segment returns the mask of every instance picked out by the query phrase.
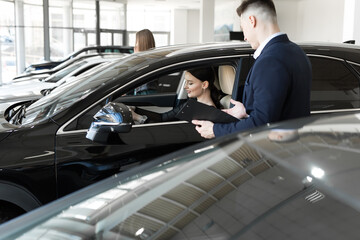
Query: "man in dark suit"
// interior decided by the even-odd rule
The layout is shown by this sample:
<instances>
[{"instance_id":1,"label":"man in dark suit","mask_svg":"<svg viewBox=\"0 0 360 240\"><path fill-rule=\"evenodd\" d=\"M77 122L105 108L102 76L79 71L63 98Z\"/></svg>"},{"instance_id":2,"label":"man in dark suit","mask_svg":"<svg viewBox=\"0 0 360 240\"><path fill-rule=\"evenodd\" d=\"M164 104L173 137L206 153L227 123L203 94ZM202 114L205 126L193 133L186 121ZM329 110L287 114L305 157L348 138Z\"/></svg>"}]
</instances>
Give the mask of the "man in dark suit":
<instances>
[{"instance_id":1,"label":"man in dark suit","mask_svg":"<svg viewBox=\"0 0 360 240\"><path fill-rule=\"evenodd\" d=\"M242 102L231 100L235 107L223 111L239 119L237 122L226 124L213 123L209 121L205 121L193 120L193 124L197 125L196 129L204 138L212 138L228 134L237 131L241 131L274 122L306 116L310 115L311 68L311 64L302 49L297 45L289 40L286 34L281 33L278 25L275 7L272 0L243 0L237 11L240 18L241 27L243 31L245 40L250 43L252 48L256 50L254 54L255 62L247 77L245 84Z\"/></svg>"}]
</instances>

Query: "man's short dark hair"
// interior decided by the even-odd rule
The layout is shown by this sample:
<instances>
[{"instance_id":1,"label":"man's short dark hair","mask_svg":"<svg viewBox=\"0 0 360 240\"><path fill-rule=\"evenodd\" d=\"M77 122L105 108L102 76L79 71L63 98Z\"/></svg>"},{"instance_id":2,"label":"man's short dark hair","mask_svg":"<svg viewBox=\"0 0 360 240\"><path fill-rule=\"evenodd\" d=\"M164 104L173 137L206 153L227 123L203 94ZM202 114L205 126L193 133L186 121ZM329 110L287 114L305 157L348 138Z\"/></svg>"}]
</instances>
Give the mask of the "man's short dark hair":
<instances>
[{"instance_id":1,"label":"man's short dark hair","mask_svg":"<svg viewBox=\"0 0 360 240\"><path fill-rule=\"evenodd\" d=\"M243 0L240 6L236 9L238 15L240 16L247 10L250 5L256 4L257 6L265 8L275 16L276 16L276 11L274 3L272 0Z\"/></svg>"}]
</instances>

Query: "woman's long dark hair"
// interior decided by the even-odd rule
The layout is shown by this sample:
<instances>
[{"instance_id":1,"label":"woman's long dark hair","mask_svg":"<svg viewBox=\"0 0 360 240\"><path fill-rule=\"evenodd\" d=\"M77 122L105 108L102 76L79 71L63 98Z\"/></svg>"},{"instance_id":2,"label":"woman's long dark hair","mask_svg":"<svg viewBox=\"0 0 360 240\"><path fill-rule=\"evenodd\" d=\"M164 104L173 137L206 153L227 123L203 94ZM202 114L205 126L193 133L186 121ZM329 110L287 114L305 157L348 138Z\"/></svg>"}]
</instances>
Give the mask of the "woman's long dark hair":
<instances>
[{"instance_id":1,"label":"woman's long dark hair","mask_svg":"<svg viewBox=\"0 0 360 240\"><path fill-rule=\"evenodd\" d=\"M215 80L215 73L213 68L211 67L205 67L201 68L194 68L187 71L194 76L202 82L207 81L209 82L209 87L211 98L217 108L221 108L220 99L221 95L219 90L218 90L214 84Z\"/></svg>"}]
</instances>

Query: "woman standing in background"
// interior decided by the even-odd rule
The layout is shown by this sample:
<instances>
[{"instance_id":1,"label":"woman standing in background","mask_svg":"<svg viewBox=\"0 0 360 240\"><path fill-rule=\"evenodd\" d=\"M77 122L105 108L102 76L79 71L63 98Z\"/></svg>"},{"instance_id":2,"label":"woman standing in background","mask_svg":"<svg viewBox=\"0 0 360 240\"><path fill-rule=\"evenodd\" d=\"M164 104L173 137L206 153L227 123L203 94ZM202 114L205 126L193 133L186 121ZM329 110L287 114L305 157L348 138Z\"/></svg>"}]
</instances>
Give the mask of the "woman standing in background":
<instances>
[{"instance_id":1,"label":"woman standing in background","mask_svg":"<svg viewBox=\"0 0 360 240\"><path fill-rule=\"evenodd\" d=\"M145 51L151 48L155 48L155 42L154 37L151 31L147 29L142 29L144 30L141 30L136 33L136 37L134 51L135 53L143 51Z\"/></svg>"},{"instance_id":2,"label":"woman standing in background","mask_svg":"<svg viewBox=\"0 0 360 240\"><path fill-rule=\"evenodd\" d=\"M149 29L145 29L141 30L136 33L136 37L134 49L134 53L145 51L155 47L155 42L154 37L152 33ZM134 95L146 95L156 93L157 86L155 82L150 82L152 83L147 83L141 86L136 88L134 92Z\"/></svg>"}]
</instances>

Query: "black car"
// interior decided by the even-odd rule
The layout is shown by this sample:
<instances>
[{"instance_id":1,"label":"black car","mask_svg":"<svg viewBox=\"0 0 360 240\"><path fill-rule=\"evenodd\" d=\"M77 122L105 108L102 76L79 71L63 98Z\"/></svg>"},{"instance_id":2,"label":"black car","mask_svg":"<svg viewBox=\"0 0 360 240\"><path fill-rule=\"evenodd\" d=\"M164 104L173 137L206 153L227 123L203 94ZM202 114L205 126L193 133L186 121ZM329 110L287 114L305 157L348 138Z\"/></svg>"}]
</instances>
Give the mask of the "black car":
<instances>
[{"instance_id":1,"label":"black car","mask_svg":"<svg viewBox=\"0 0 360 240\"><path fill-rule=\"evenodd\" d=\"M0 226L0 239L167 239L234 239L238 240L321 239L331 240L346 239L359 239L360 231L360 190L357 186L360 179L360 128L360 111L353 114L341 114L319 115L276 124L271 124L255 130L231 135L201 143L163 157L116 175L38 209Z\"/></svg>"},{"instance_id":2,"label":"black car","mask_svg":"<svg viewBox=\"0 0 360 240\"><path fill-rule=\"evenodd\" d=\"M48 95L33 103L24 103L11 106L4 111L4 118L0 118L0 213L3 220L35 208L83 187L96 182L115 173L121 172L155 158L205 140L196 132L193 125L185 121L160 122L158 116L187 100L187 95L183 88L184 81L183 74L186 69L211 65L215 71L219 73L218 79L221 90L226 94L225 98L238 98L252 62L253 51L247 43L221 43L216 44L188 45L164 47L149 51L130 55L106 66L97 72L58 87ZM313 88L311 98L311 109L314 114L333 112L350 112L359 109L360 100L359 89L360 49L350 45L304 44L302 47L309 57L313 68ZM94 115L103 110L107 111L109 106L120 106L124 110L124 105L131 107L138 113L147 115L151 121L144 124L134 124L125 118L118 126L100 122L98 130L106 133L99 143L85 138L94 120ZM157 87L155 95L133 95L134 89L148 82L155 82ZM222 81L234 83L232 89L222 88ZM223 107L228 107L226 100Z\"/></svg>"},{"instance_id":3,"label":"black car","mask_svg":"<svg viewBox=\"0 0 360 240\"><path fill-rule=\"evenodd\" d=\"M91 46L85 47L70 54L66 57L61 60L57 61L49 61L38 63L34 63L30 65L25 69L24 73L28 73L32 71L38 70L51 69L68 60L80 55L83 55L91 53L106 53L110 52L123 53L133 53L133 47L129 46L121 46L112 45L108 46Z\"/></svg>"}]
</instances>

